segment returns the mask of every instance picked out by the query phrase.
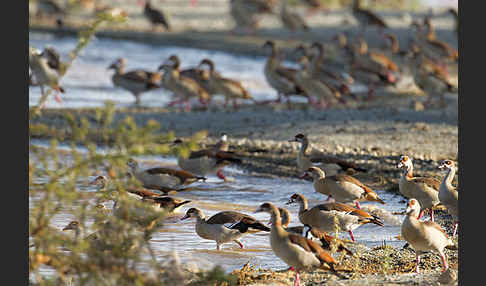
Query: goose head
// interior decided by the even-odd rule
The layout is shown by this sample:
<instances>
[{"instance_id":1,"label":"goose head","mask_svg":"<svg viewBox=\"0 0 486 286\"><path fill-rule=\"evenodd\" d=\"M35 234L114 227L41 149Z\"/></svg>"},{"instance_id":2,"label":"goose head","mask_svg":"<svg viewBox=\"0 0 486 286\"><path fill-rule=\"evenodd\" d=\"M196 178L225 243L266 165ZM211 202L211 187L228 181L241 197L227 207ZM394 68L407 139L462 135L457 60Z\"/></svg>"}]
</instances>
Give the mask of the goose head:
<instances>
[{"instance_id":1,"label":"goose head","mask_svg":"<svg viewBox=\"0 0 486 286\"><path fill-rule=\"evenodd\" d=\"M412 198L407 203L407 207L405 212L406 214L407 215L415 217L418 217L421 208L420 204L416 199Z\"/></svg>"},{"instance_id":2,"label":"goose head","mask_svg":"<svg viewBox=\"0 0 486 286\"><path fill-rule=\"evenodd\" d=\"M181 220L185 220L191 218L200 218L204 217L203 211L197 208L191 208L189 209L188 209L184 217L181 218Z\"/></svg>"},{"instance_id":3,"label":"goose head","mask_svg":"<svg viewBox=\"0 0 486 286\"><path fill-rule=\"evenodd\" d=\"M442 170L447 170L452 169L456 167L454 162L451 160L443 160L440 164L438 168Z\"/></svg>"},{"instance_id":4,"label":"goose head","mask_svg":"<svg viewBox=\"0 0 486 286\"><path fill-rule=\"evenodd\" d=\"M397 163L397 168L409 170L413 166L412 159L410 157L405 155L401 155L399 161L398 165Z\"/></svg>"}]
</instances>

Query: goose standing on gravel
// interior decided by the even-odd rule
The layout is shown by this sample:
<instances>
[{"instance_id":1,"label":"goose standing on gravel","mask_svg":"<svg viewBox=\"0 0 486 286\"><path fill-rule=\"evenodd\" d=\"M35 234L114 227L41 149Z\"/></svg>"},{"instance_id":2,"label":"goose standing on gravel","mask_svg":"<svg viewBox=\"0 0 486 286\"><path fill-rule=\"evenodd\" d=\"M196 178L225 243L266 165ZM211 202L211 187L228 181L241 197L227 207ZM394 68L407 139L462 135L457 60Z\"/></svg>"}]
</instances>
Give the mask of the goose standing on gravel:
<instances>
[{"instance_id":1,"label":"goose standing on gravel","mask_svg":"<svg viewBox=\"0 0 486 286\"><path fill-rule=\"evenodd\" d=\"M237 111L237 99L247 99L254 100L247 90L243 87L241 83L231 79L220 76L215 70L213 61L209 59L204 59L199 63L199 68L206 65L209 67L209 83L212 89L216 91L216 94L221 94L225 96L225 107L226 107L230 98L233 102L233 106L235 111Z\"/></svg>"},{"instance_id":2,"label":"goose standing on gravel","mask_svg":"<svg viewBox=\"0 0 486 286\"><path fill-rule=\"evenodd\" d=\"M382 204L385 204L373 190L352 176L340 174L332 176L326 176L324 171L317 167L310 167L305 174L312 177L314 189L316 192L328 195L328 201L331 197L336 201L342 203L355 203L356 208L360 209L359 201L371 201L378 202Z\"/></svg>"},{"instance_id":3,"label":"goose standing on gravel","mask_svg":"<svg viewBox=\"0 0 486 286\"><path fill-rule=\"evenodd\" d=\"M242 249L244 246L240 240L241 237L250 233L262 231L270 231L270 229L254 218L248 215L232 211L223 211L215 214L208 219L204 215L203 211L197 208L190 208L186 213L186 214L181 220L192 218L196 218L196 222L195 229L197 234L202 238L216 241L216 249L221 250L221 244L233 242L237 243Z\"/></svg>"},{"instance_id":4,"label":"goose standing on gravel","mask_svg":"<svg viewBox=\"0 0 486 286\"><path fill-rule=\"evenodd\" d=\"M185 158L181 156L178 157L178 166L182 169L195 174L202 176L209 174L215 173L220 179L227 180L227 179L222 172L222 168L233 163L240 163L242 162L233 152L220 150L213 148L209 148L191 152L189 157ZM175 139L171 146L180 146L184 142L180 139Z\"/></svg>"},{"instance_id":5,"label":"goose standing on gravel","mask_svg":"<svg viewBox=\"0 0 486 286\"><path fill-rule=\"evenodd\" d=\"M420 221L417 217L420 211L420 204L417 200L412 198L408 202L406 210L406 216L401 227L401 236L414 248L416 255L416 273L420 273L419 264L420 260L420 256L423 252L434 251L438 252L441 257L443 268L443 272L448 269L447 259L443 248L450 246L454 246L453 242L442 229L439 225L431 221Z\"/></svg>"},{"instance_id":6,"label":"goose standing on gravel","mask_svg":"<svg viewBox=\"0 0 486 286\"><path fill-rule=\"evenodd\" d=\"M44 86L47 86L51 88L55 91L55 98L57 102L62 103L58 93L63 93L65 92L59 82L67 70L67 65L61 61L58 52L54 48L50 47L45 48L42 52L32 47L29 47L29 66L35 79L35 83L40 86L41 94L44 95Z\"/></svg>"},{"instance_id":7,"label":"goose standing on gravel","mask_svg":"<svg viewBox=\"0 0 486 286\"><path fill-rule=\"evenodd\" d=\"M309 146L309 141L306 135L300 133L295 135L294 139L289 140L289 142L297 142L301 144L301 147L297 157L297 165L299 172L306 172L309 168L313 166L317 166L321 169L325 171L329 175L333 175L337 174L341 170L345 171L351 169L361 172L366 172L367 170L353 163L346 161L327 155L323 154L319 152L312 152L312 154L308 154L307 150Z\"/></svg>"},{"instance_id":8,"label":"goose standing on gravel","mask_svg":"<svg viewBox=\"0 0 486 286\"><path fill-rule=\"evenodd\" d=\"M151 5L150 0L146 1L142 0L139 0L139 5L144 7L143 15L149 20L152 25L152 30L154 31L157 25L160 25L164 27L166 31L170 31L170 26L168 20L168 19L164 12L158 9L153 8Z\"/></svg>"},{"instance_id":9,"label":"goose standing on gravel","mask_svg":"<svg viewBox=\"0 0 486 286\"><path fill-rule=\"evenodd\" d=\"M123 58L119 58L107 68L115 70L115 72L112 77L112 81L115 86L120 87L127 90L132 93L136 100L135 104L140 104L140 97L142 93L159 88L161 83L162 77L160 73L147 71L140 69L125 72L126 60Z\"/></svg>"},{"instance_id":10,"label":"goose standing on gravel","mask_svg":"<svg viewBox=\"0 0 486 286\"><path fill-rule=\"evenodd\" d=\"M361 27L361 34L363 35L365 31L368 26L375 26L379 28L380 33L382 33L384 28L388 28L387 24L381 18L371 11L363 8L361 6L360 0L353 0L352 9L352 13L355 18L358 22Z\"/></svg>"},{"instance_id":11,"label":"goose standing on gravel","mask_svg":"<svg viewBox=\"0 0 486 286\"><path fill-rule=\"evenodd\" d=\"M264 203L257 208L255 212L265 212L271 215L271 220L270 243L272 249L276 256L283 260L291 269L295 271L295 275L294 286L300 285L299 271L308 270L319 268L324 265L327 265L333 273L338 274L335 268L337 262L328 251L325 250L317 243L300 235L287 232L282 226L280 213L277 207L271 203Z\"/></svg>"},{"instance_id":12,"label":"goose standing on gravel","mask_svg":"<svg viewBox=\"0 0 486 286\"><path fill-rule=\"evenodd\" d=\"M310 230L311 238L319 240L322 244L322 248L327 250L331 250L331 244L334 243L336 244L337 251L346 253L348 255L352 256L353 254L345 245L343 240L330 235L314 228ZM290 219L290 213L287 209L283 208L278 208L281 216L281 222L282 226L287 232L292 233L298 234L304 236L306 232L306 227L302 225L289 227Z\"/></svg>"},{"instance_id":13,"label":"goose standing on gravel","mask_svg":"<svg viewBox=\"0 0 486 286\"><path fill-rule=\"evenodd\" d=\"M434 222L434 214L433 207L437 206L440 202L438 195L438 193L441 182L435 178L423 177L413 177L413 166L412 159L408 156L401 154L397 168L405 169L399 182L399 192L407 198L413 198L419 201L422 208L418 217L419 220L423 214L425 209L430 209L430 213L431 221Z\"/></svg>"},{"instance_id":14,"label":"goose standing on gravel","mask_svg":"<svg viewBox=\"0 0 486 286\"><path fill-rule=\"evenodd\" d=\"M439 190L438 196L441 204L447 208L448 213L452 216L455 221L454 225L453 238L455 237L459 221L458 196L458 192L456 188L452 184L456 170L456 166L454 162L450 160L445 160L440 164L439 168L447 171L445 176L440 185Z\"/></svg>"},{"instance_id":15,"label":"goose standing on gravel","mask_svg":"<svg viewBox=\"0 0 486 286\"><path fill-rule=\"evenodd\" d=\"M290 109L290 95L299 95L308 98L310 104L310 98L305 92L303 88L296 83L297 71L296 69L283 67L279 58L277 47L273 41L266 41L263 47L264 51L269 55L265 64L264 69L264 73L267 81L269 85L277 91L278 97L277 101L280 102L282 95L287 97L287 102Z\"/></svg>"},{"instance_id":16,"label":"goose standing on gravel","mask_svg":"<svg viewBox=\"0 0 486 286\"><path fill-rule=\"evenodd\" d=\"M209 93L203 88L194 80L188 77L186 77L180 74L180 61L176 55L172 55L165 63L159 66L159 70L163 70L163 84L165 88L173 92L175 96L180 97L180 100L175 100L169 103L169 106L176 105L174 104L185 102L185 109L187 113L191 110L190 101L191 98L198 98L201 103L206 107L211 99Z\"/></svg>"},{"instance_id":17,"label":"goose standing on gravel","mask_svg":"<svg viewBox=\"0 0 486 286\"><path fill-rule=\"evenodd\" d=\"M184 189L183 187L201 180L206 180L206 177L197 176L186 171L160 167L152 168L141 171L139 169L139 165L137 161L133 159L129 159L127 163L133 176L142 183L143 187L158 190L167 193L174 190L176 191L180 191Z\"/></svg>"},{"instance_id":18,"label":"goose standing on gravel","mask_svg":"<svg viewBox=\"0 0 486 286\"><path fill-rule=\"evenodd\" d=\"M299 219L302 224L311 228L315 228L321 231L329 233L336 232L336 228L339 231L348 231L352 241L355 242L353 231L360 226L365 224L372 223L380 226L384 226L383 222L376 216L370 214L362 210L352 207L348 205L336 202L330 202L317 205L309 209L307 200L303 195L295 193L291 196L287 204L291 204L295 203L299 204Z\"/></svg>"}]
</instances>

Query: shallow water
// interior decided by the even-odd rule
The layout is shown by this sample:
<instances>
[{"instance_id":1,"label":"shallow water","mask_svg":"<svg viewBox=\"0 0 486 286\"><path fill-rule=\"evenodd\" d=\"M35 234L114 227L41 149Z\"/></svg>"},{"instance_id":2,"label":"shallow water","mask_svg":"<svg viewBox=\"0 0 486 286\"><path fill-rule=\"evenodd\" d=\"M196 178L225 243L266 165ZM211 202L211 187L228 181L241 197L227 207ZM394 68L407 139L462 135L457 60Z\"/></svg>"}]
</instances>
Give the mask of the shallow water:
<instances>
[{"instance_id":1,"label":"shallow water","mask_svg":"<svg viewBox=\"0 0 486 286\"><path fill-rule=\"evenodd\" d=\"M246 249L241 249L235 244L224 244L221 251L216 251L216 242L199 238L194 229L196 222L192 219L179 221L189 207L197 207L201 209L209 216L223 210L233 210L249 214L266 223L270 219L266 213L252 213L263 202L272 202L281 207L285 207L291 211L291 225L299 225L297 215L298 207L294 205L289 206L285 205L291 195L296 192L304 194L308 198L310 206L323 202L326 197L314 191L311 182L290 178L267 178L248 175L244 170L233 167L225 167L224 172L233 182L223 182L215 176L209 175L207 182L194 184L198 188L190 191L178 193L175 197L192 200L189 204L182 206L176 214L166 220L162 230L153 236L151 242L155 249L158 259L164 261L171 255L172 251L176 251L182 262L189 262L194 263L200 268L208 269L219 263L228 272L240 268L249 261L264 268L281 269L288 267L281 260L274 255L270 247L268 233L249 234L241 239ZM362 208L377 208L384 223L384 227L368 224L360 227L353 232L357 242L368 247L380 246L384 240L388 246L400 247L405 243L394 238L400 233L400 224L404 216L392 215L391 212L404 210L403 197L380 190L376 190L380 197L385 201L387 205L380 205L373 203L362 203ZM141 164L142 169L158 165L176 165L176 158L163 158L159 156L141 156L136 158ZM63 212L53 218L52 226L59 229L73 219L72 215L67 212ZM79 192L94 192L95 189L85 186L87 182L95 177L91 177L79 182ZM31 140L34 145L48 147L47 142L38 140ZM59 151L66 151L70 149L67 145L60 144ZM69 155L63 156L62 164L69 164ZM350 239L348 234L343 232L340 237ZM77 152L86 152L84 148L77 148ZM30 197L30 207L36 198ZM109 208L113 206L111 202L104 204ZM49 269L45 269L44 274L50 274ZM38 182L40 183L48 178L41 178ZM100 148L98 152L103 152L107 149ZM30 160L35 161L35 157L31 155Z\"/></svg>"}]
</instances>

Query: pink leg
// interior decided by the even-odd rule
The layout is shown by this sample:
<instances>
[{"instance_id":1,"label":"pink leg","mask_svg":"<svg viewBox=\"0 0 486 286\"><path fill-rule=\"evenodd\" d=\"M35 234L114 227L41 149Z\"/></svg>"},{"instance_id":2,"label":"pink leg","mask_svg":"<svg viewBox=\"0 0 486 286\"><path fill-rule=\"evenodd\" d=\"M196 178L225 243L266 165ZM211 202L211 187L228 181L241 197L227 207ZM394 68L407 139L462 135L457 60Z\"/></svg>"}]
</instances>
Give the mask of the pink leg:
<instances>
[{"instance_id":1,"label":"pink leg","mask_svg":"<svg viewBox=\"0 0 486 286\"><path fill-rule=\"evenodd\" d=\"M360 206L359 201L356 201L355 204L357 209L360 209Z\"/></svg>"},{"instance_id":2,"label":"pink leg","mask_svg":"<svg viewBox=\"0 0 486 286\"><path fill-rule=\"evenodd\" d=\"M179 104L185 101L182 99L179 100L175 100L168 103L168 106L173 106L177 104Z\"/></svg>"},{"instance_id":3,"label":"pink leg","mask_svg":"<svg viewBox=\"0 0 486 286\"><path fill-rule=\"evenodd\" d=\"M222 179L226 181L226 177L223 175L222 170L220 170L215 174L221 179Z\"/></svg>"},{"instance_id":4,"label":"pink leg","mask_svg":"<svg viewBox=\"0 0 486 286\"><path fill-rule=\"evenodd\" d=\"M229 100L228 96L227 98L226 96L225 99L224 108L226 108L228 104Z\"/></svg>"},{"instance_id":5,"label":"pink leg","mask_svg":"<svg viewBox=\"0 0 486 286\"><path fill-rule=\"evenodd\" d=\"M443 268L442 272L444 272L448 269L448 265L447 260L444 253L440 253L441 258L443 266Z\"/></svg>"},{"instance_id":6,"label":"pink leg","mask_svg":"<svg viewBox=\"0 0 486 286\"><path fill-rule=\"evenodd\" d=\"M327 107L327 105L324 99L325 98L321 98L320 102L320 106L322 110L325 110Z\"/></svg>"},{"instance_id":7,"label":"pink leg","mask_svg":"<svg viewBox=\"0 0 486 286\"><path fill-rule=\"evenodd\" d=\"M330 201L331 199L331 195L328 195L328 197L326 201Z\"/></svg>"},{"instance_id":8,"label":"pink leg","mask_svg":"<svg viewBox=\"0 0 486 286\"><path fill-rule=\"evenodd\" d=\"M190 2L190 6L193 7L195 7L197 3L197 0L191 0Z\"/></svg>"},{"instance_id":9,"label":"pink leg","mask_svg":"<svg viewBox=\"0 0 486 286\"><path fill-rule=\"evenodd\" d=\"M298 272L296 271L295 279L294 284L294 286L300 286L300 276ZM295 272L295 269L294 270Z\"/></svg>"},{"instance_id":10,"label":"pink leg","mask_svg":"<svg viewBox=\"0 0 486 286\"><path fill-rule=\"evenodd\" d=\"M290 96L288 96L287 99L287 105L289 110L293 109L291 107Z\"/></svg>"},{"instance_id":11,"label":"pink leg","mask_svg":"<svg viewBox=\"0 0 486 286\"><path fill-rule=\"evenodd\" d=\"M420 260L420 256L416 253L416 267L415 271L416 273L420 273L419 264Z\"/></svg>"},{"instance_id":12,"label":"pink leg","mask_svg":"<svg viewBox=\"0 0 486 286\"><path fill-rule=\"evenodd\" d=\"M421 210L418 217L416 218L419 219L423 216L424 210Z\"/></svg>"},{"instance_id":13,"label":"pink leg","mask_svg":"<svg viewBox=\"0 0 486 286\"><path fill-rule=\"evenodd\" d=\"M355 242L355 240L352 230L350 230L349 233L352 241Z\"/></svg>"},{"instance_id":14,"label":"pink leg","mask_svg":"<svg viewBox=\"0 0 486 286\"><path fill-rule=\"evenodd\" d=\"M238 109L237 103L235 98L234 100L233 98L233 103L234 111L237 111Z\"/></svg>"},{"instance_id":15,"label":"pink leg","mask_svg":"<svg viewBox=\"0 0 486 286\"><path fill-rule=\"evenodd\" d=\"M430 212L431 221L434 222L434 211L431 207Z\"/></svg>"},{"instance_id":16,"label":"pink leg","mask_svg":"<svg viewBox=\"0 0 486 286\"><path fill-rule=\"evenodd\" d=\"M244 246L240 241L236 240L234 240L240 247L241 248L242 248L243 250Z\"/></svg>"},{"instance_id":17,"label":"pink leg","mask_svg":"<svg viewBox=\"0 0 486 286\"><path fill-rule=\"evenodd\" d=\"M368 89L368 95L366 99L367 101L371 100L374 96L374 88L371 84Z\"/></svg>"},{"instance_id":18,"label":"pink leg","mask_svg":"<svg viewBox=\"0 0 486 286\"><path fill-rule=\"evenodd\" d=\"M454 239L457 231L458 225L458 221L456 221L454 226L453 237Z\"/></svg>"},{"instance_id":19,"label":"pink leg","mask_svg":"<svg viewBox=\"0 0 486 286\"><path fill-rule=\"evenodd\" d=\"M62 103L62 101L59 95L60 90L58 89L60 88L56 88L55 99L58 103Z\"/></svg>"},{"instance_id":20,"label":"pink leg","mask_svg":"<svg viewBox=\"0 0 486 286\"><path fill-rule=\"evenodd\" d=\"M185 110L186 112L190 112L191 111L191 107L190 102L191 101L187 100L185 102Z\"/></svg>"}]
</instances>

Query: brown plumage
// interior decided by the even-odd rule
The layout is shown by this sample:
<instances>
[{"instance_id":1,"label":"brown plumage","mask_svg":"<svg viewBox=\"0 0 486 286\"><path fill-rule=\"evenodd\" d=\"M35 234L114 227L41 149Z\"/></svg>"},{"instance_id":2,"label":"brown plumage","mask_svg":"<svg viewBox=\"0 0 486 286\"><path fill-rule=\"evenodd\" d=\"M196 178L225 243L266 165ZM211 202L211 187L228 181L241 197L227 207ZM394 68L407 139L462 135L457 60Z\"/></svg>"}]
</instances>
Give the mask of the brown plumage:
<instances>
[{"instance_id":1,"label":"brown plumage","mask_svg":"<svg viewBox=\"0 0 486 286\"><path fill-rule=\"evenodd\" d=\"M155 203L159 204L159 207L164 209L168 211L168 212L172 212L176 209L183 205L192 202L189 200L184 200L184 201L176 199L171 197L165 196L161 196L159 197L155 197L149 198Z\"/></svg>"},{"instance_id":2,"label":"brown plumage","mask_svg":"<svg viewBox=\"0 0 486 286\"><path fill-rule=\"evenodd\" d=\"M458 51L454 49L446 43L437 39L435 34L435 30L433 26L429 17L425 17L424 22L425 27L427 28L427 32L425 36L425 43L429 45L430 48L434 51L441 57L457 61L459 58Z\"/></svg>"},{"instance_id":3,"label":"brown plumage","mask_svg":"<svg viewBox=\"0 0 486 286\"><path fill-rule=\"evenodd\" d=\"M360 5L360 0L355 0L353 1L352 12L353 16L354 16L361 26L362 28L362 33L365 33L364 32L368 26L375 26L379 28L380 30L384 28L388 28L387 24L381 18L371 11L363 8Z\"/></svg>"},{"instance_id":4,"label":"brown plumage","mask_svg":"<svg viewBox=\"0 0 486 286\"><path fill-rule=\"evenodd\" d=\"M302 16L295 12L290 11L287 6L287 1L289 0L284 0L282 3L282 7L280 13L280 18L284 27L294 32L297 30L305 30L305 31L309 30L309 27Z\"/></svg>"},{"instance_id":5,"label":"brown plumage","mask_svg":"<svg viewBox=\"0 0 486 286\"><path fill-rule=\"evenodd\" d=\"M209 80L211 88L215 91L215 94L221 94L225 96L225 107L230 99L234 100L233 101L233 106L236 112L237 108L237 99L248 99L253 100L252 96L249 93L243 86L240 82L224 77L215 71L214 64L212 60L208 59L204 59L200 62L199 67L206 65L209 66Z\"/></svg>"},{"instance_id":6,"label":"brown plumage","mask_svg":"<svg viewBox=\"0 0 486 286\"><path fill-rule=\"evenodd\" d=\"M336 202L321 204L308 209L308 203L306 198L300 194L293 194L287 204L298 203L299 205L299 219L301 223L310 227L326 232L332 232L337 230L348 231L354 243L354 236L352 231L358 227L365 224L372 223L380 226L384 226L379 218L362 210L352 207L348 205Z\"/></svg>"},{"instance_id":7,"label":"brown plumage","mask_svg":"<svg viewBox=\"0 0 486 286\"><path fill-rule=\"evenodd\" d=\"M352 176L340 174L331 176L326 176L325 172L319 168L314 166L309 168L306 173L307 175L312 177L315 191L323 194L328 195L328 201L331 197L338 202L347 203L355 203L357 208L360 208L359 201L371 201L378 202L382 204L385 204L373 190Z\"/></svg>"},{"instance_id":8,"label":"brown plumage","mask_svg":"<svg viewBox=\"0 0 486 286\"><path fill-rule=\"evenodd\" d=\"M287 232L282 226L280 213L277 207L271 203L265 203L260 205L255 212L265 212L271 215L271 221L270 244L272 249L276 256L283 260L287 264L296 272L294 285L300 285L299 271L306 270L310 270L316 268L320 268L324 265L328 266L332 272L340 277L342 277L336 270L337 261L332 256L329 252L325 250L317 243L300 235Z\"/></svg>"},{"instance_id":9,"label":"brown plumage","mask_svg":"<svg viewBox=\"0 0 486 286\"><path fill-rule=\"evenodd\" d=\"M150 2L152 2L149 0L145 2L143 14L149 20L152 25L153 29L154 28L158 25L162 25L168 32L170 30L170 26L166 16L163 11L152 7ZM144 1L140 1L138 2L142 5Z\"/></svg>"},{"instance_id":10,"label":"brown plumage","mask_svg":"<svg viewBox=\"0 0 486 286\"><path fill-rule=\"evenodd\" d=\"M112 81L114 85L130 91L136 99L136 104L140 104L140 97L142 93L155 89L160 88L162 77L161 73L156 72L152 72L139 69L126 72L125 71L126 60L123 58L119 58L112 64L107 69L114 69L115 73L112 77Z\"/></svg>"},{"instance_id":11,"label":"brown plumage","mask_svg":"<svg viewBox=\"0 0 486 286\"><path fill-rule=\"evenodd\" d=\"M310 232L311 236L316 237L314 238L319 239L322 244L322 248L327 250L331 250L331 244L335 242L337 249L338 252L344 252L348 255L353 255L352 251L349 250L345 245L343 240L330 235L324 232L314 228L311 228ZM298 226L288 227L290 220L290 213L287 209L283 208L278 208L279 212L280 211L282 227L287 231L291 233L294 233L305 236L304 235L305 226L302 225Z\"/></svg>"}]
</instances>

